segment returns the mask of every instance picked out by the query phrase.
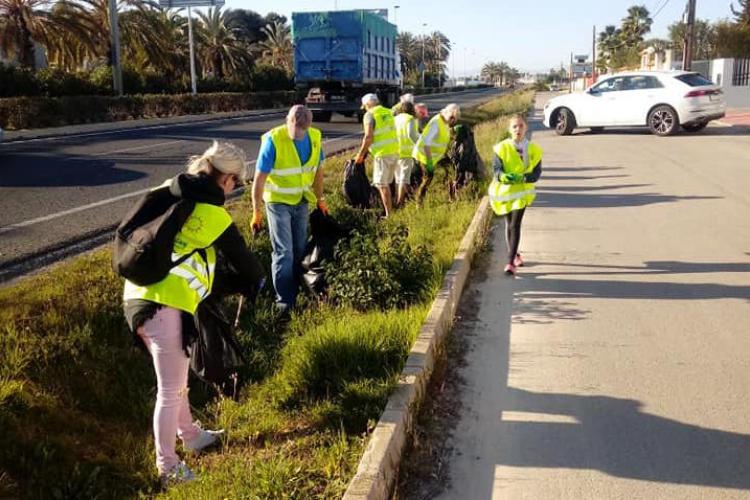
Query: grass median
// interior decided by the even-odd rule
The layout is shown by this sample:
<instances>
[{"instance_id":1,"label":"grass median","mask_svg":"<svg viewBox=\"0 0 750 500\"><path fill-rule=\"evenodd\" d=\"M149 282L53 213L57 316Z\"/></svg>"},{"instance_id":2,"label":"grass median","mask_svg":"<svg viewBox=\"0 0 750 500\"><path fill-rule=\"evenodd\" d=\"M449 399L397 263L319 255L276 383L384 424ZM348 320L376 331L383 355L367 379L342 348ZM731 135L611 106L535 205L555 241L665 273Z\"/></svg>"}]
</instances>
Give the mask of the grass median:
<instances>
[{"instance_id":1,"label":"grass median","mask_svg":"<svg viewBox=\"0 0 750 500\"><path fill-rule=\"evenodd\" d=\"M191 401L195 414L209 427L225 428L228 436L222 450L188 461L200 474L199 480L161 494L170 498L339 498L353 475L371 429L379 415L483 192L481 185L452 203L448 201L444 172L439 171L422 208L412 202L385 221L378 221L376 213L348 209L340 193L344 157L326 160L326 191L333 216L356 229L358 235L339 247L340 266L329 269L332 280L331 301L322 303L305 297L291 323L283 330L271 321L273 300L270 288L261 295L255 308L245 308L238 334L250 360L242 375L247 382L236 400L215 397L197 381L191 381ZM115 498L160 494L154 475L151 424L155 383L150 357L134 346L121 313L121 280L112 273L108 248L69 261L45 273L0 290L0 429L4 429L0 454L0 496ZM489 163L490 145L505 136L501 114L528 110L533 96L529 92L507 95L465 113L466 121L476 124L476 139L485 163ZM270 268L270 243L267 236L249 237L247 197L229 208L253 248Z\"/></svg>"}]
</instances>

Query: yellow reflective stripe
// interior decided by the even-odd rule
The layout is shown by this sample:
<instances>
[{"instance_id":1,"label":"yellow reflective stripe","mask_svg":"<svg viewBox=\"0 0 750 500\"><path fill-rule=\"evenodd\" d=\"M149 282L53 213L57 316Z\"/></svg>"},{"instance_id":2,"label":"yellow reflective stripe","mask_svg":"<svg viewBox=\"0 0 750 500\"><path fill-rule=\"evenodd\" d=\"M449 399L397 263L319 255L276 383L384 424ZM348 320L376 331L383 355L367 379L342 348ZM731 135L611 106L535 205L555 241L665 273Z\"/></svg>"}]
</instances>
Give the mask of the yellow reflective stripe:
<instances>
[{"instance_id":1,"label":"yellow reflective stripe","mask_svg":"<svg viewBox=\"0 0 750 500\"><path fill-rule=\"evenodd\" d=\"M297 175L303 173L302 167L288 168L281 168L275 167L271 172L268 177L279 177Z\"/></svg>"},{"instance_id":2,"label":"yellow reflective stripe","mask_svg":"<svg viewBox=\"0 0 750 500\"><path fill-rule=\"evenodd\" d=\"M505 195L491 195L490 197L491 201L500 202L512 201L520 199L525 197L529 195L535 194L535 190L533 189L518 192Z\"/></svg>"},{"instance_id":3,"label":"yellow reflective stripe","mask_svg":"<svg viewBox=\"0 0 750 500\"><path fill-rule=\"evenodd\" d=\"M281 187L274 184L266 183L265 186L264 191L273 192L283 194L297 194L302 193L307 189L303 187Z\"/></svg>"},{"instance_id":4,"label":"yellow reflective stripe","mask_svg":"<svg viewBox=\"0 0 750 500\"><path fill-rule=\"evenodd\" d=\"M377 148L385 145L394 143L398 142L398 138L388 138L390 139L386 139L379 141L375 142L374 141L370 147L375 148Z\"/></svg>"}]
</instances>

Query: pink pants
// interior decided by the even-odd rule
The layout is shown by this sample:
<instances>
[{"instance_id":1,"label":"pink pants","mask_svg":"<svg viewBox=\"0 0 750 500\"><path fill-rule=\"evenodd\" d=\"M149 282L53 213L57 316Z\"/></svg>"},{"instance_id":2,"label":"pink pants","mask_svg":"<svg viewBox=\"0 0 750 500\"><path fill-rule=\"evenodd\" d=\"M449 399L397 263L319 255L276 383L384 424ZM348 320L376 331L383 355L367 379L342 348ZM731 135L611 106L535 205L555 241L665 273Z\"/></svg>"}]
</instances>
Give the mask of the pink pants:
<instances>
[{"instance_id":1,"label":"pink pants","mask_svg":"<svg viewBox=\"0 0 750 500\"><path fill-rule=\"evenodd\" d=\"M180 462L175 450L177 435L184 441L194 440L200 433L200 429L193 422L188 399L188 380L189 360L182 348L181 311L172 308L162 307L153 318L145 323L138 331L153 359L157 380L157 396L153 419L156 453L156 465L160 474L166 472Z\"/></svg>"}]
</instances>

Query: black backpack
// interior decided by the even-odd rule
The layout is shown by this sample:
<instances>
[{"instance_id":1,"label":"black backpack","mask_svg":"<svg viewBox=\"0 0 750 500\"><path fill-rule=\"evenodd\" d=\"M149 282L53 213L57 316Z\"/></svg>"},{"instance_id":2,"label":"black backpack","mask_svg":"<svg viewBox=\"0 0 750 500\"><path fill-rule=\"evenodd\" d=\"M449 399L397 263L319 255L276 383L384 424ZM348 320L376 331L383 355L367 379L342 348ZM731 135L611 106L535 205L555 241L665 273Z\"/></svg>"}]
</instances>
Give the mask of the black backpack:
<instances>
[{"instance_id":1,"label":"black backpack","mask_svg":"<svg viewBox=\"0 0 750 500\"><path fill-rule=\"evenodd\" d=\"M143 286L158 282L165 278L173 267L187 259L190 255L183 256L176 262L171 261L175 237L194 209L195 202L173 196L167 186L150 191L142 197L125 217L115 232L113 247L112 265L115 272L136 285Z\"/></svg>"}]
</instances>

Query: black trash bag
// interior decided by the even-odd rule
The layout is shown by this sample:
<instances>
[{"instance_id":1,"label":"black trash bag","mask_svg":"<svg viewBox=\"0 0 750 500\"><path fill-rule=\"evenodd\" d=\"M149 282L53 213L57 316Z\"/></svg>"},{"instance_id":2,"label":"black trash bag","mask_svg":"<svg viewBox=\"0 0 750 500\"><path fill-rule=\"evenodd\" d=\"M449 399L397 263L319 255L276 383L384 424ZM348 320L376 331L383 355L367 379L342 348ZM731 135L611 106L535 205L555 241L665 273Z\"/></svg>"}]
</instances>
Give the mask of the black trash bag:
<instances>
[{"instance_id":1,"label":"black trash bag","mask_svg":"<svg viewBox=\"0 0 750 500\"><path fill-rule=\"evenodd\" d=\"M356 164L354 159L351 159L346 162L344 172L344 179L342 187L343 193L346 200L349 205L355 208L367 209L371 207L371 199L372 189L370 181L366 173L364 164Z\"/></svg>"},{"instance_id":2,"label":"black trash bag","mask_svg":"<svg viewBox=\"0 0 750 500\"><path fill-rule=\"evenodd\" d=\"M454 127L455 133L455 137L447 153L448 159L452 162L456 169L456 187L460 188L466 186L473 178L482 179L483 177L482 167L480 169L481 161L476 146L473 131L466 125L458 125Z\"/></svg>"},{"instance_id":3,"label":"black trash bag","mask_svg":"<svg viewBox=\"0 0 750 500\"><path fill-rule=\"evenodd\" d=\"M230 322L223 313L220 298L212 296L201 302L195 314L195 332L192 340L188 346L191 370L203 381L213 385L225 396L236 397L239 386L238 370L246 361L241 348L234 334Z\"/></svg>"},{"instance_id":4,"label":"black trash bag","mask_svg":"<svg viewBox=\"0 0 750 500\"><path fill-rule=\"evenodd\" d=\"M335 247L339 240L347 236L349 232L330 216L324 214L321 210L317 209L311 213L310 218L311 235L306 247L305 255L302 261L302 266L304 273L302 277L305 284L313 294L319 296L324 295L327 289L327 283L325 277L324 263L333 260Z\"/></svg>"}]
</instances>

